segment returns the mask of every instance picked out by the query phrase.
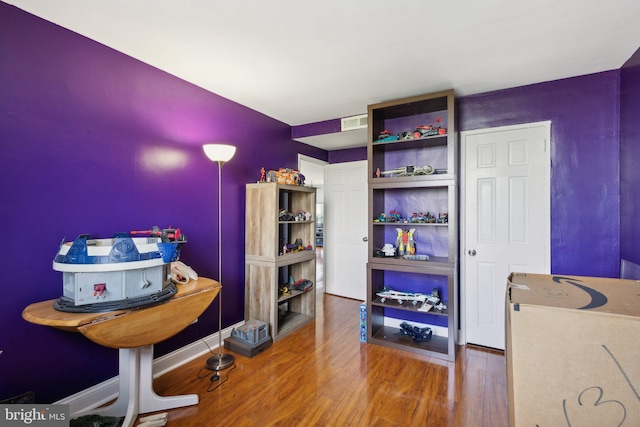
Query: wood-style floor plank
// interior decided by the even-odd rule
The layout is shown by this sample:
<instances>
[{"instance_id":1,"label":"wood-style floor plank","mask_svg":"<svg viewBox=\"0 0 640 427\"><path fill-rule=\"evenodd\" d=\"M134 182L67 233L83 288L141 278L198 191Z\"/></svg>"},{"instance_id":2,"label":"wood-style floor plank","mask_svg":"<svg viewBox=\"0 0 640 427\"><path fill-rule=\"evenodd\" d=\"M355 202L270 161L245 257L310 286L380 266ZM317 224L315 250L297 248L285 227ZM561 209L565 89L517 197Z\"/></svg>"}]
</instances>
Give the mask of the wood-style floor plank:
<instances>
[{"instance_id":1,"label":"wood-style floor plank","mask_svg":"<svg viewBox=\"0 0 640 427\"><path fill-rule=\"evenodd\" d=\"M237 367L220 372L221 381L209 382L213 373L203 369L208 355L190 362L156 379L153 386L159 395L198 394L201 399L197 406L168 410L168 426L193 427L222 425L245 426L422 426L499 427L508 425L504 356L501 352L468 346L459 348L455 363L376 345L359 342L359 302L341 297L319 294L317 319L275 343L267 350L251 358L234 353ZM217 388L209 393L208 386Z\"/></svg>"}]
</instances>

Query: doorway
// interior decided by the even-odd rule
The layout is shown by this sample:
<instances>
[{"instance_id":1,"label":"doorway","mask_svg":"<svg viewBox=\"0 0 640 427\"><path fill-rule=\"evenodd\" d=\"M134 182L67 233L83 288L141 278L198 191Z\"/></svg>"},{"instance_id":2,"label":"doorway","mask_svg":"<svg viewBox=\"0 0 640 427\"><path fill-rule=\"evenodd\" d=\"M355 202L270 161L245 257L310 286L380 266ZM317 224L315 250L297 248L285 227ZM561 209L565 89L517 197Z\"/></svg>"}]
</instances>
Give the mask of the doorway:
<instances>
[{"instance_id":1,"label":"doorway","mask_svg":"<svg viewBox=\"0 0 640 427\"><path fill-rule=\"evenodd\" d=\"M331 164L325 168L325 200L326 204L325 213L326 222L325 239L325 275L326 279L325 288L328 293L362 301L366 300L366 289L367 237L368 213L367 160Z\"/></svg>"},{"instance_id":2,"label":"doorway","mask_svg":"<svg viewBox=\"0 0 640 427\"><path fill-rule=\"evenodd\" d=\"M301 174L305 176L305 185L316 188L316 232L314 245L316 249L316 293L324 293L325 287L324 270L325 272L324 253L324 169L329 163L318 159L300 154L298 154L298 169Z\"/></svg>"},{"instance_id":3,"label":"doorway","mask_svg":"<svg viewBox=\"0 0 640 427\"><path fill-rule=\"evenodd\" d=\"M512 272L550 274L550 121L521 125L461 132L461 257L461 324L465 325L461 335L462 343L470 343L505 350L505 295L507 276Z\"/></svg>"}]
</instances>

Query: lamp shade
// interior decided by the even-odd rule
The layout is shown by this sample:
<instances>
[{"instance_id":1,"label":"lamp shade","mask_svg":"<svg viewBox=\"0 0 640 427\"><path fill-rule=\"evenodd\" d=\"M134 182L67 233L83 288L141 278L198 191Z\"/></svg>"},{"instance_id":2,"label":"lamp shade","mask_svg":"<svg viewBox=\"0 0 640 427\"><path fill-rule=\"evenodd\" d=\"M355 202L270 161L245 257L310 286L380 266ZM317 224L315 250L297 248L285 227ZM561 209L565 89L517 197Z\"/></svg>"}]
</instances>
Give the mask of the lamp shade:
<instances>
[{"instance_id":1,"label":"lamp shade","mask_svg":"<svg viewBox=\"0 0 640 427\"><path fill-rule=\"evenodd\" d=\"M211 160L217 162L226 162L230 160L234 155L237 147L231 145L225 144L206 144L202 146L207 157Z\"/></svg>"}]
</instances>

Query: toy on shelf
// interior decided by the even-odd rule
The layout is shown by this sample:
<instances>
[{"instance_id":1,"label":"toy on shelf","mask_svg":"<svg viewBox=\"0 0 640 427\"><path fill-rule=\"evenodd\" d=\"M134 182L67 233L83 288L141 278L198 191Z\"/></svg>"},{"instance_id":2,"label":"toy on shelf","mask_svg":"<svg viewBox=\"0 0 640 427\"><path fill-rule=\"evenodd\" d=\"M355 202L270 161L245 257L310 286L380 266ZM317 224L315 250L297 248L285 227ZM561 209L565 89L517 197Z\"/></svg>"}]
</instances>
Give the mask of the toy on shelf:
<instances>
[{"instance_id":1,"label":"toy on shelf","mask_svg":"<svg viewBox=\"0 0 640 427\"><path fill-rule=\"evenodd\" d=\"M430 327L426 327L420 328L420 327L412 325L406 322L402 322L400 326L400 335L410 337L413 341L418 343L431 340L433 333Z\"/></svg>"},{"instance_id":2,"label":"toy on shelf","mask_svg":"<svg viewBox=\"0 0 640 427\"><path fill-rule=\"evenodd\" d=\"M302 279L295 281L294 280L293 276L291 276L288 283L284 284L279 287L279 296L290 296L292 291L307 292L313 289L313 282L307 279Z\"/></svg>"},{"instance_id":3,"label":"toy on shelf","mask_svg":"<svg viewBox=\"0 0 640 427\"><path fill-rule=\"evenodd\" d=\"M380 172L380 175L391 175L400 177L407 176L411 176L430 175L435 173L436 169L431 165L427 165L423 167L419 167L414 165L409 165L407 166L401 167L390 170Z\"/></svg>"},{"instance_id":4,"label":"toy on shelf","mask_svg":"<svg viewBox=\"0 0 640 427\"><path fill-rule=\"evenodd\" d=\"M290 221L296 221L296 216L295 216L290 212L286 210L281 208L280 210L279 208L279 218L278 216L279 221L289 222Z\"/></svg>"},{"instance_id":5,"label":"toy on shelf","mask_svg":"<svg viewBox=\"0 0 640 427\"><path fill-rule=\"evenodd\" d=\"M412 305L417 306L419 302L423 304L417 308L418 311L425 312L431 311L433 309L441 312L447 309L447 307L441 300L437 288L434 288L430 294L425 294L417 292L399 291L393 289L389 287L385 286L383 290L375 294L380 298L380 302L384 303L388 300L395 300L398 304L402 305L404 301L410 301Z\"/></svg>"},{"instance_id":6,"label":"toy on shelf","mask_svg":"<svg viewBox=\"0 0 640 427\"><path fill-rule=\"evenodd\" d=\"M295 221L311 221L312 219L312 215L311 213L300 210L295 217Z\"/></svg>"},{"instance_id":7,"label":"toy on shelf","mask_svg":"<svg viewBox=\"0 0 640 427\"><path fill-rule=\"evenodd\" d=\"M384 130L378 134L378 140L372 141L375 143L382 143L395 142L395 141L419 139L434 136L442 136L447 134L447 128L439 126L441 118L437 116L436 121L437 124L423 125L416 126L413 130L402 131L394 135L388 130Z\"/></svg>"},{"instance_id":8,"label":"toy on shelf","mask_svg":"<svg viewBox=\"0 0 640 427\"><path fill-rule=\"evenodd\" d=\"M391 257L395 256L396 254L396 249L392 244L388 243L383 246L382 251L384 255L384 256Z\"/></svg>"},{"instance_id":9,"label":"toy on shelf","mask_svg":"<svg viewBox=\"0 0 640 427\"><path fill-rule=\"evenodd\" d=\"M425 303L429 295L413 292L408 292L398 291L386 286L385 286L383 290L375 294L380 297L380 302L385 303L387 299L394 300L398 302L398 304L403 304L404 301L411 301L412 305L416 305L420 302Z\"/></svg>"},{"instance_id":10,"label":"toy on shelf","mask_svg":"<svg viewBox=\"0 0 640 427\"><path fill-rule=\"evenodd\" d=\"M283 244L282 246L282 250L279 255L283 255L289 253L304 251L312 250L313 249L311 245L304 246L302 240L303 239L297 238L294 243L290 244Z\"/></svg>"},{"instance_id":11,"label":"toy on shelf","mask_svg":"<svg viewBox=\"0 0 640 427\"><path fill-rule=\"evenodd\" d=\"M398 211L394 209L395 210L391 210L388 217L387 218L387 222L401 222L402 218L401 213Z\"/></svg>"},{"instance_id":12,"label":"toy on shelf","mask_svg":"<svg viewBox=\"0 0 640 427\"><path fill-rule=\"evenodd\" d=\"M409 221L409 222L414 223L435 223L436 220L430 212L425 212L427 213L420 212L418 213L414 212L411 217Z\"/></svg>"},{"instance_id":13,"label":"toy on shelf","mask_svg":"<svg viewBox=\"0 0 640 427\"><path fill-rule=\"evenodd\" d=\"M396 135L394 135L388 130L383 130L379 135L377 140L374 142L389 142L396 141L400 138Z\"/></svg>"},{"instance_id":14,"label":"toy on shelf","mask_svg":"<svg viewBox=\"0 0 640 427\"><path fill-rule=\"evenodd\" d=\"M437 219L432 213L428 212L425 213L421 211L412 213L411 217L407 218L403 217L400 211L393 209L388 214L382 213L376 218L374 218L372 222L381 223L425 224L448 224L448 213L444 212L438 213Z\"/></svg>"},{"instance_id":15,"label":"toy on shelf","mask_svg":"<svg viewBox=\"0 0 640 427\"><path fill-rule=\"evenodd\" d=\"M419 310L427 312L431 310L432 308L436 310L441 312L447 309L447 305L444 304L440 298L439 292L437 288L433 288L432 292L427 298L424 304Z\"/></svg>"},{"instance_id":16,"label":"toy on shelf","mask_svg":"<svg viewBox=\"0 0 640 427\"><path fill-rule=\"evenodd\" d=\"M295 185L304 186L305 177L297 170L289 168L280 168L277 170L269 170L265 175L265 181L262 181L262 169L261 172L261 182L274 182L278 184Z\"/></svg>"},{"instance_id":17,"label":"toy on shelf","mask_svg":"<svg viewBox=\"0 0 640 427\"><path fill-rule=\"evenodd\" d=\"M407 255L415 255L415 241L413 235L417 229L407 229L395 228L398 234L396 240L396 246L398 255L402 256Z\"/></svg>"}]
</instances>

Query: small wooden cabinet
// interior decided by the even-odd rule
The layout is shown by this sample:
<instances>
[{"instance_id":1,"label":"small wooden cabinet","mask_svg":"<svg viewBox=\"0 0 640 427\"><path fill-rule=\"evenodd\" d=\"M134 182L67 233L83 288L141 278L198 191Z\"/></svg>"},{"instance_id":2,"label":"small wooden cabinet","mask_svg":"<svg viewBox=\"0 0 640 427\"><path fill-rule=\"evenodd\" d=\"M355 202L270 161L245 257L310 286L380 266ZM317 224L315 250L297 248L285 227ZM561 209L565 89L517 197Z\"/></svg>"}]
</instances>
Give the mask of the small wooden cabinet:
<instances>
[{"instance_id":1,"label":"small wooden cabinet","mask_svg":"<svg viewBox=\"0 0 640 427\"><path fill-rule=\"evenodd\" d=\"M456 116L453 90L380 103L368 107L368 138L369 238L369 255L367 269L368 342L384 345L447 359L454 360L458 326L458 154ZM436 289L447 308L443 310L419 311L420 304L383 298L378 295L386 288L398 291L430 295ZM415 252L409 256L392 256L381 250L386 244L395 245L400 230L412 235ZM403 322L419 328L432 327L434 334L431 340L418 342L404 335L401 327ZM402 219L397 222L396 215Z\"/></svg>"},{"instance_id":2,"label":"small wooden cabinet","mask_svg":"<svg viewBox=\"0 0 640 427\"><path fill-rule=\"evenodd\" d=\"M316 189L311 187L285 185L273 183L259 183L246 185L245 289L245 320L253 319L269 323L273 340L276 341L301 326L315 319L316 299L316 257L315 253L316 231L315 215L316 197ZM306 291L287 288L288 292L281 291L292 277L294 281L308 280L314 285ZM295 248L289 252L285 246L296 242L301 243L302 249ZM293 215L294 219L280 214L281 211Z\"/></svg>"}]
</instances>

